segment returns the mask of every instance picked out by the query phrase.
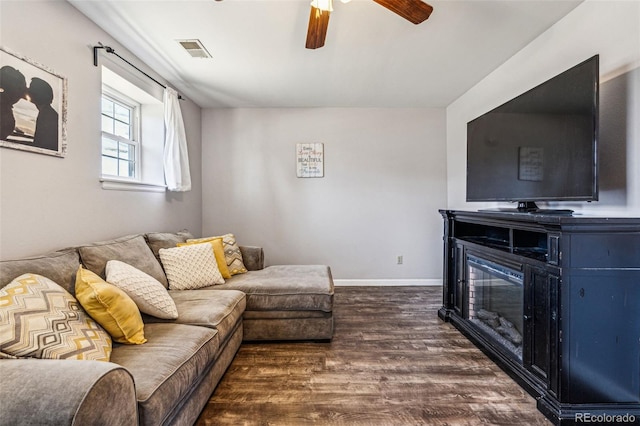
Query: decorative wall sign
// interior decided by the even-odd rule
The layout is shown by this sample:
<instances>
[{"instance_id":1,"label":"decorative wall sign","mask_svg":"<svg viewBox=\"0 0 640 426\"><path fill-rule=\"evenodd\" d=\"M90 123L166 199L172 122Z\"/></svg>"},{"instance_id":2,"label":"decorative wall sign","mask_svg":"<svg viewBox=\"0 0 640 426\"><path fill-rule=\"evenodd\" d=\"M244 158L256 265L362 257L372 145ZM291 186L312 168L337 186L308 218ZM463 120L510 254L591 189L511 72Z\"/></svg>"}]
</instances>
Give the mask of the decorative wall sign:
<instances>
[{"instance_id":1,"label":"decorative wall sign","mask_svg":"<svg viewBox=\"0 0 640 426\"><path fill-rule=\"evenodd\" d=\"M297 159L297 177L302 178L319 178L324 177L323 152L323 143L298 143L296 149Z\"/></svg>"},{"instance_id":2,"label":"decorative wall sign","mask_svg":"<svg viewBox=\"0 0 640 426\"><path fill-rule=\"evenodd\" d=\"M66 152L66 125L67 79L44 66L0 47L0 146L3 147L63 157Z\"/></svg>"}]
</instances>

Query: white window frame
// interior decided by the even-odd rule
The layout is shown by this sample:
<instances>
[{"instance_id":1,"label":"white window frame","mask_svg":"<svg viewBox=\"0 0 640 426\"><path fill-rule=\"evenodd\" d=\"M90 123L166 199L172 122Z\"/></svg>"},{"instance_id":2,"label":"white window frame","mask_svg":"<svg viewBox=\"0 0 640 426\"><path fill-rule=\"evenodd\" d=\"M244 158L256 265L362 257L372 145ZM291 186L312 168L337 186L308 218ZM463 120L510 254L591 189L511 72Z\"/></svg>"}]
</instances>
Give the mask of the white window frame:
<instances>
[{"instance_id":1,"label":"white window frame","mask_svg":"<svg viewBox=\"0 0 640 426\"><path fill-rule=\"evenodd\" d=\"M135 119L135 132L132 139L138 143L135 158L136 163L135 174L135 179L104 174L102 170L102 119L100 119L99 159L100 163L98 173L102 188L106 190L152 192L164 193L166 189L163 166L164 129L163 114L162 92L155 83L139 79L137 74L131 76L128 70L113 64L109 66L102 65L102 86L101 99L104 94L108 98L113 98L121 104L138 107L132 118L132 127Z\"/></svg>"},{"instance_id":2,"label":"white window frame","mask_svg":"<svg viewBox=\"0 0 640 426\"><path fill-rule=\"evenodd\" d=\"M101 130L101 160L104 156L102 149L102 138L106 137L118 143L122 142L133 147L135 152L134 159L134 172L132 177L108 174L104 173L101 162L101 177L104 179L127 182L141 182L141 154L142 150L140 138L141 133L140 126L140 118L141 104L109 86L103 85L101 99L106 98L111 101L125 107L131 111L131 139L129 139Z\"/></svg>"}]
</instances>

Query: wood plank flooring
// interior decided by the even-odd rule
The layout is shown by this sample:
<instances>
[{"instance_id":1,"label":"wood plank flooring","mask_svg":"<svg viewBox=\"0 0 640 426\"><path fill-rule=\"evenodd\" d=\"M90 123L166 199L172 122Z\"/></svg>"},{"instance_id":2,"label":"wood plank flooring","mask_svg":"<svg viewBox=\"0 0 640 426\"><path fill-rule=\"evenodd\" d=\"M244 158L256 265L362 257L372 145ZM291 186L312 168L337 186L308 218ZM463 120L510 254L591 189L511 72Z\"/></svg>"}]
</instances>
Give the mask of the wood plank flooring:
<instances>
[{"instance_id":1,"label":"wood plank flooring","mask_svg":"<svg viewBox=\"0 0 640 426\"><path fill-rule=\"evenodd\" d=\"M441 287L337 287L334 302L335 335L330 343L299 342L285 343L243 343L237 355L200 416L197 425L398 425L551 425L538 410L534 400L478 349L449 324L438 320L437 311L441 304Z\"/></svg>"}]
</instances>

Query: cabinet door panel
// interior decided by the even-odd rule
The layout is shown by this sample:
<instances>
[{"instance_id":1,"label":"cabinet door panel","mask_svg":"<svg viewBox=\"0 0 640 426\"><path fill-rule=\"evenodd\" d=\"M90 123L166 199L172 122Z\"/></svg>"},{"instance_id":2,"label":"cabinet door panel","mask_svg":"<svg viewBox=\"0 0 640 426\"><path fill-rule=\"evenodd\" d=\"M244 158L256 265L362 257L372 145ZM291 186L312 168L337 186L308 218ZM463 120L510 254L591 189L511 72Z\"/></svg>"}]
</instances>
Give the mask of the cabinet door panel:
<instances>
[{"instance_id":1,"label":"cabinet door panel","mask_svg":"<svg viewBox=\"0 0 640 426\"><path fill-rule=\"evenodd\" d=\"M563 367L569 379L569 403L640 403L640 315L640 286L635 271L620 271L594 270L574 272L569 279L570 283L567 296L570 300L568 324L569 353L563 358Z\"/></svg>"},{"instance_id":2,"label":"cabinet door panel","mask_svg":"<svg viewBox=\"0 0 640 426\"><path fill-rule=\"evenodd\" d=\"M465 313L464 305L466 289L465 282L465 275L464 246L457 244L455 248L455 260L456 267L454 287L454 309L459 316L464 317Z\"/></svg>"},{"instance_id":3,"label":"cabinet door panel","mask_svg":"<svg viewBox=\"0 0 640 426\"><path fill-rule=\"evenodd\" d=\"M559 280L557 276L542 269L531 267L527 276L525 308L526 332L526 345L523 356L523 361L527 369L544 381L552 392L557 392L557 375L554 370L557 363L557 288Z\"/></svg>"},{"instance_id":4,"label":"cabinet door panel","mask_svg":"<svg viewBox=\"0 0 640 426\"><path fill-rule=\"evenodd\" d=\"M548 277L546 273L534 273L531 292L532 296L532 335L533 343L531 364L541 378L547 379L549 368L550 340L550 307L549 294L550 296Z\"/></svg>"}]
</instances>

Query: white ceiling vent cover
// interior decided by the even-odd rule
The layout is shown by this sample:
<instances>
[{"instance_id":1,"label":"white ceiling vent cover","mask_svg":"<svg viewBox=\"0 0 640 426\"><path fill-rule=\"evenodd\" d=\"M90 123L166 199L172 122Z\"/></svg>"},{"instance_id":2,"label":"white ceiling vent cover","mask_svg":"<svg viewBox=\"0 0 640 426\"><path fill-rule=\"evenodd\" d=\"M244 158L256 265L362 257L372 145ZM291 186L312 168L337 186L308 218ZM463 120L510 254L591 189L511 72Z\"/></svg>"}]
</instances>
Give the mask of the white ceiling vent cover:
<instances>
[{"instance_id":1,"label":"white ceiling vent cover","mask_svg":"<svg viewBox=\"0 0 640 426\"><path fill-rule=\"evenodd\" d=\"M210 58L212 57L205 47L203 45L200 40L196 39L191 39L187 40L176 40L192 57L197 58Z\"/></svg>"}]
</instances>

